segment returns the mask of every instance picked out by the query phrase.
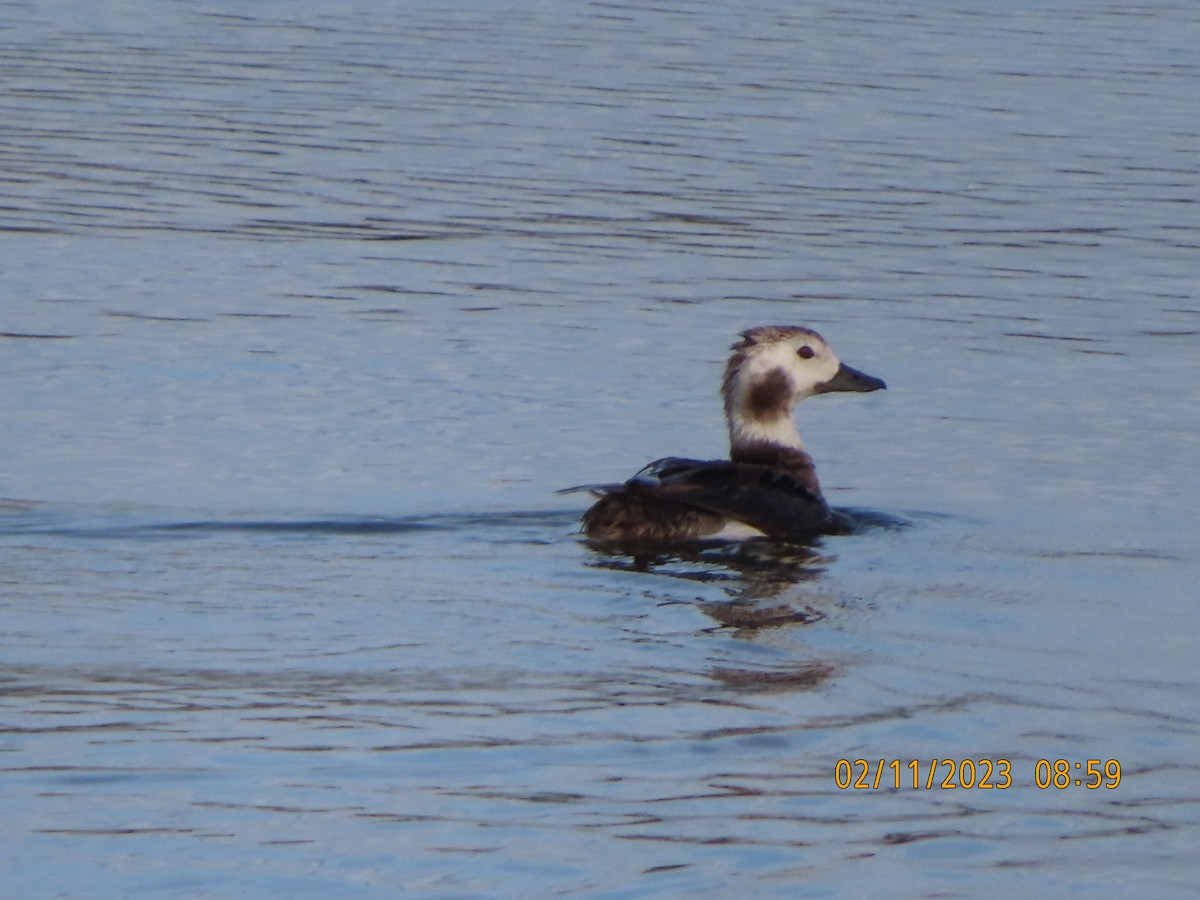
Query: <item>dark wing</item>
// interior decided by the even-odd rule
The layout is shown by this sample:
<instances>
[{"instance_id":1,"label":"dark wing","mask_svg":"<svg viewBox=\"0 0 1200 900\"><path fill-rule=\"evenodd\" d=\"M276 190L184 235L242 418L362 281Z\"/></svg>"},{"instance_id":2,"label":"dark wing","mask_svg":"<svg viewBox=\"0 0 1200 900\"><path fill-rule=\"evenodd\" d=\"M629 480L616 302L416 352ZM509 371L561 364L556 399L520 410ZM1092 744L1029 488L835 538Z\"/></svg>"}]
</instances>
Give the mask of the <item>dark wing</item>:
<instances>
[{"instance_id":1,"label":"dark wing","mask_svg":"<svg viewBox=\"0 0 1200 900\"><path fill-rule=\"evenodd\" d=\"M711 461L688 466L670 465L660 468L661 490L674 499L691 504L753 527L772 537L786 537L819 532L829 523L830 511L819 492L813 490L805 472L796 473L770 466L727 461Z\"/></svg>"},{"instance_id":2,"label":"dark wing","mask_svg":"<svg viewBox=\"0 0 1200 900\"><path fill-rule=\"evenodd\" d=\"M797 475L774 467L719 460L709 461L665 457L650 464L619 488L604 491L603 496L584 516L583 529L589 537L606 540L676 540L702 537L718 532L730 521L742 522L772 537L810 536L828 528L832 514L819 493L811 489L803 472Z\"/></svg>"},{"instance_id":3,"label":"dark wing","mask_svg":"<svg viewBox=\"0 0 1200 900\"><path fill-rule=\"evenodd\" d=\"M596 483L594 484L585 484L573 486L556 490L555 493L561 495L576 493L587 492L599 497L624 487L622 483Z\"/></svg>"}]
</instances>

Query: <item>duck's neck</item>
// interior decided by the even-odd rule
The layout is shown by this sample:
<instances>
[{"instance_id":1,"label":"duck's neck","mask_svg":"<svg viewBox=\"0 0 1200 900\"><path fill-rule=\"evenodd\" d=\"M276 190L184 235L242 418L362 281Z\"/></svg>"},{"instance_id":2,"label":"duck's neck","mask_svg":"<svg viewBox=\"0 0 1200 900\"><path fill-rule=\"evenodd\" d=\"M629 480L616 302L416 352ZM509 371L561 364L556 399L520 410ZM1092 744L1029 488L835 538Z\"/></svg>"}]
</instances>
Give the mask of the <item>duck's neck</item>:
<instances>
[{"instance_id":1,"label":"duck's neck","mask_svg":"<svg viewBox=\"0 0 1200 900\"><path fill-rule=\"evenodd\" d=\"M724 404L730 439L730 460L736 463L759 465L786 471L808 486L818 497L820 493L812 460L806 451L793 419L794 406L798 399L791 380L786 372L778 368L758 373L750 379L736 357L731 361L723 386Z\"/></svg>"},{"instance_id":2,"label":"duck's neck","mask_svg":"<svg viewBox=\"0 0 1200 900\"><path fill-rule=\"evenodd\" d=\"M762 466L787 472L810 490L817 499L821 500L821 491L813 460L806 450L792 420L790 408L787 414L766 419L729 414L730 460L736 463Z\"/></svg>"},{"instance_id":3,"label":"duck's neck","mask_svg":"<svg viewBox=\"0 0 1200 900\"><path fill-rule=\"evenodd\" d=\"M748 448L766 445L777 447L782 451L805 452L805 448L788 409L785 414L763 417L749 416L736 409L728 413L728 424L730 440L731 458L735 458L739 452Z\"/></svg>"},{"instance_id":4,"label":"duck's neck","mask_svg":"<svg viewBox=\"0 0 1200 900\"><path fill-rule=\"evenodd\" d=\"M781 368L749 372L749 364L735 356L728 368L722 390L730 439L731 457L735 459L740 451L753 446L769 445L803 453L804 446L796 429L792 416L796 400L794 385L788 373Z\"/></svg>"}]
</instances>

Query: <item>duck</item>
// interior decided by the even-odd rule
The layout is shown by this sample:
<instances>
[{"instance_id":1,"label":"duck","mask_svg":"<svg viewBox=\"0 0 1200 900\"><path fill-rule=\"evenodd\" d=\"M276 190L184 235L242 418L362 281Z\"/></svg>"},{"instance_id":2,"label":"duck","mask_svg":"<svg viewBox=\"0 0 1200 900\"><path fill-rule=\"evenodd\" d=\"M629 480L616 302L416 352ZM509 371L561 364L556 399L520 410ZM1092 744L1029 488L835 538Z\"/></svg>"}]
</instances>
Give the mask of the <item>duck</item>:
<instances>
[{"instance_id":1,"label":"duck","mask_svg":"<svg viewBox=\"0 0 1200 900\"><path fill-rule=\"evenodd\" d=\"M720 390L729 434L729 459L707 460L667 456L651 462L623 483L582 485L559 492L588 491L599 499L582 516L581 531L589 541L608 543L664 543L711 539L762 537L785 541L801 541L849 530L846 518L831 508L823 496L813 460L800 437L793 418L795 405L812 396L835 392L870 392L886 389L885 382L841 362L821 335L809 328L797 326L761 326L742 331L726 364Z\"/></svg>"}]
</instances>

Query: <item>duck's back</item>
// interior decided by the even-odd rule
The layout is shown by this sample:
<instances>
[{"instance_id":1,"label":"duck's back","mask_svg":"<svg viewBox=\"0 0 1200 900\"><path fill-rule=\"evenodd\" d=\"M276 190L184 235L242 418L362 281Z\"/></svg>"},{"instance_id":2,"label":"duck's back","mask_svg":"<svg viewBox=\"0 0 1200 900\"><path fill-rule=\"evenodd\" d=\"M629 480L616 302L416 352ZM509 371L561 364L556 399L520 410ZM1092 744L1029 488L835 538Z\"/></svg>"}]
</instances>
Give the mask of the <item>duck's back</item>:
<instances>
[{"instance_id":1,"label":"duck's back","mask_svg":"<svg viewBox=\"0 0 1200 900\"><path fill-rule=\"evenodd\" d=\"M583 530L588 537L598 540L665 541L692 539L715 535L734 522L773 538L809 536L829 528L833 515L822 498L807 454L799 454L795 467L775 466L737 460L700 460L667 458L653 462L624 484L603 489L603 497L584 514Z\"/></svg>"}]
</instances>

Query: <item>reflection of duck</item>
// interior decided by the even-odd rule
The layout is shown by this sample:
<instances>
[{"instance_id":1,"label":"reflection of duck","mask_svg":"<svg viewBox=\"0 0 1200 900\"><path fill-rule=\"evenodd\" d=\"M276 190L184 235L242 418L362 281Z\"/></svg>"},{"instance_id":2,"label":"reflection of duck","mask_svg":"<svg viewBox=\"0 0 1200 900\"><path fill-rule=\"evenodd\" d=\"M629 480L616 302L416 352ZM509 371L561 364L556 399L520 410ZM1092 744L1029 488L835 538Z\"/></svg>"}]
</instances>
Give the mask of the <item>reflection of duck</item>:
<instances>
[{"instance_id":1,"label":"reflection of duck","mask_svg":"<svg viewBox=\"0 0 1200 900\"><path fill-rule=\"evenodd\" d=\"M806 451L791 417L796 404L811 395L836 391L868 392L887 387L883 381L841 364L820 335L810 329L787 326L767 326L744 331L726 366L722 388L730 439L730 459L707 461L670 457L652 462L623 484L584 486L601 498L583 515L583 530L588 538L603 541L676 541L708 537L757 534L779 539L792 539L845 530L846 524L823 499L812 459Z\"/></svg>"}]
</instances>

